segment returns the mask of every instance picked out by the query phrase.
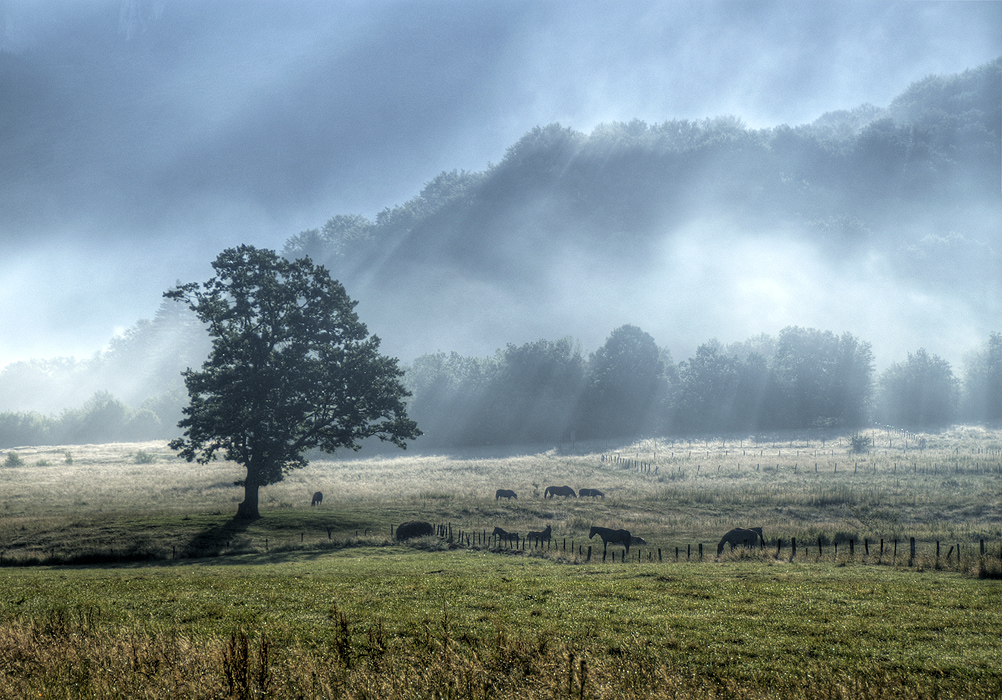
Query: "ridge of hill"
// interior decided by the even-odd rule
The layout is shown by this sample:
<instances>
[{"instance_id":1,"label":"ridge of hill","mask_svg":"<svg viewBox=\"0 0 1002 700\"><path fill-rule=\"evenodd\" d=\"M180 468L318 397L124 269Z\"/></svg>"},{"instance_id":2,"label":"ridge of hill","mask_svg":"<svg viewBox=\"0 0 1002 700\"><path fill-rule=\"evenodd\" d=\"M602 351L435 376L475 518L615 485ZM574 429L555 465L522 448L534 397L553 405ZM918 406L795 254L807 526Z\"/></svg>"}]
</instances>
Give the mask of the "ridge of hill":
<instances>
[{"instance_id":1,"label":"ridge of hill","mask_svg":"<svg viewBox=\"0 0 1002 700\"><path fill-rule=\"evenodd\" d=\"M928 313L953 306L952 318L968 317L972 327L952 332L954 336L985 334L1002 310L999 233L1002 229L1002 174L999 170L1002 115L1002 62L1001 58L959 74L928 77L911 85L886 107L868 105L824 114L809 124L750 130L736 117L648 124L639 120L599 125L589 135L560 124L537 126L508 148L502 160L480 172L443 171L410 200L382 211L374 218L344 213L287 239L283 253L291 257L310 255L345 283L376 328L393 335L419 336L433 328L469 348L497 328L508 329L506 339L520 341L569 333L594 346L601 341L587 327L611 328L626 320L651 329L664 341L672 329L699 317L711 336L730 326L737 337L763 331L734 323L748 297L751 307L787 314L773 326L806 322L786 300L815 294L823 305L841 306L843 298L821 298L838 284L860 288L840 297L876 297L865 302L900 304L884 312L896 318L927 313L910 305L915 296L937 300ZM796 289L797 279L759 300L745 291L767 286L801 264L828 289ZM746 279L745 258L763 268L762 279ZM404 356L420 354L405 341L391 348ZM856 319L853 309L842 309L847 326ZM722 308L735 308L735 316L720 316ZM851 328L867 337L869 328Z\"/></svg>"}]
</instances>

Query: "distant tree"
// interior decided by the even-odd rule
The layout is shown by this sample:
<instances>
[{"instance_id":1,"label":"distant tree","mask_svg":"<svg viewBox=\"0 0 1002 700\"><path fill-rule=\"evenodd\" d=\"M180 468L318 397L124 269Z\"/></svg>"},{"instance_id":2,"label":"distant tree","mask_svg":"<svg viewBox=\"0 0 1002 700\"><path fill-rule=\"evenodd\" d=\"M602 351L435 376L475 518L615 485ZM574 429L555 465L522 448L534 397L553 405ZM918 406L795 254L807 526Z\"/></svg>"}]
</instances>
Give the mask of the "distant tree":
<instances>
[{"instance_id":1,"label":"distant tree","mask_svg":"<svg viewBox=\"0 0 1002 700\"><path fill-rule=\"evenodd\" d=\"M880 375L879 386L878 416L885 422L899 426L924 428L950 424L955 418L959 392L959 384L953 373L949 363L936 355L929 355L925 349L919 349L915 354L909 353L906 362L892 364Z\"/></svg>"},{"instance_id":2,"label":"distant tree","mask_svg":"<svg viewBox=\"0 0 1002 700\"><path fill-rule=\"evenodd\" d=\"M984 349L967 359L964 383L964 415L966 419L982 422L995 423L1002 422L1002 334L992 332Z\"/></svg>"},{"instance_id":3,"label":"distant tree","mask_svg":"<svg viewBox=\"0 0 1002 700\"><path fill-rule=\"evenodd\" d=\"M730 345L725 351L717 340L712 340L700 346L693 357L681 363L679 385L674 404L675 419L672 424L678 429L701 432L756 430L762 427L774 427L769 403L772 383L767 361L761 354L748 348L759 346L766 335L743 343Z\"/></svg>"},{"instance_id":4,"label":"distant tree","mask_svg":"<svg viewBox=\"0 0 1002 700\"><path fill-rule=\"evenodd\" d=\"M306 465L305 450L318 448L331 453L341 448L359 449L361 440L374 436L403 448L421 432L407 416L404 401L407 394L395 359L378 354L379 339L368 334L343 286L306 258L289 262L270 250L244 246L223 251L212 264L216 274L204 284L188 283L168 291L164 297L186 303L207 326L213 347L200 372L189 369L183 374L190 401L179 424L185 435L169 444L188 460L206 464L221 450L225 458L245 466L244 501L239 505L236 518L259 519L259 488L281 481L289 471Z\"/></svg>"},{"instance_id":5,"label":"distant tree","mask_svg":"<svg viewBox=\"0 0 1002 700\"><path fill-rule=\"evenodd\" d=\"M758 430L777 427L775 412L776 394L775 383L766 358L757 352L752 352L737 364L738 375L737 394L734 410L734 428L744 430Z\"/></svg>"},{"instance_id":6,"label":"distant tree","mask_svg":"<svg viewBox=\"0 0 1002 700\"><path fill-rule=\"evenodd\" d=\"M738 398L739 362L733 357L723 353L719 341L712 340L699 346L693 357L681 363L679 389L676 399L676 417L674 424L685 431L704 432L731 429L736 421L735 411Z\"/></svg>"},{"instance_id":7,"label":"distant tree","mask_svg":"<svg viewBox=\"0 0 1002 700\"><path fill-rule=\"evenodd\" d=\"M0 412L0 448L31 445L53 444L57 441L52 439L52 420L35 412Z\"/></svg>"},{"instance_id":8,"label":"distant tree","mask_svg":"<svg viewBox=\"0 0 1002 700\"><path fill-rule=\"evenodd\" d=\"M374 236L375 226L369 219L361 215L351 214L332 216L321 229L309 229L293 236L284 244L282 255L290 260L308 257L315 263L324 265L335 270L340 268L344 259L359 252Z\"/></svg>"},{"instance_id":9,"label":"distant tree","mask_svg":"<svg viewBox=\"0 0 1002 700\"><path fill-rule=\"evenodd\" d=\"M605 344L592 355L588 363L586 383L578 413L579 436L630 436L658 429L662 421L663 401L669 389L661 351L651 336L636 326L624 325L611 333Z\"/></svg>"},{"instance_id":10,"label":"distant tree","mask_svg":"<svg viewBox=\"0 0 1002 700\"><path fill-rule=\"evenodd\" d=\"M125 440L125 427L130 415L129 408L109 393L102 391L94 394L80 409L64 411L59 420L60 442L73 444L90 443L104 443Z\"/></svg>"},{"instance_id":11,"label":"distant tree","mask_svg":"<svg viewBox=\"0 0 1002 700\"><path fill-rule=\"evenodd\" d=\"M867 420L871 405L873 386L873 357L869 343L861 342L848 333L838 336L831 332L787 326L780 333L776 353L773 359L772 373L782 406L777 407L777 421L790 428L827 426L854 427L862 424Z\"/></svg>"},{"instance_id":12,"label":"distant tree","mask_svg":"<svg viewBox=\"0 0 1002 700\"><path fill-rule=\"evenodd\" d=\"M443 446L486 444L487 431L485 406L489 401L488 388L497 372L497 357L484 358L464 356L454 352L450 353L438 352L417 357L406 371L404 380L413 397L408 408L409 414L421 425L425 435L422 440L432 445Z\"/></svg>"},{"instance_id":13,"label":"distant tree","mask_svg":"<svg viewBox=\"0 0 1002 700\"><path fill-rule=\"evenodd\" d=\"M577 399L582 391L584 376L584 361L579 350L569 338L556 341L543 340L518 346L510 344L500 354L497 372L489 388L491 402L489 422L493 433L493 442L500 443L535 442L546 440L560 440L569 435Z\"/></svg>"}]
</instances>

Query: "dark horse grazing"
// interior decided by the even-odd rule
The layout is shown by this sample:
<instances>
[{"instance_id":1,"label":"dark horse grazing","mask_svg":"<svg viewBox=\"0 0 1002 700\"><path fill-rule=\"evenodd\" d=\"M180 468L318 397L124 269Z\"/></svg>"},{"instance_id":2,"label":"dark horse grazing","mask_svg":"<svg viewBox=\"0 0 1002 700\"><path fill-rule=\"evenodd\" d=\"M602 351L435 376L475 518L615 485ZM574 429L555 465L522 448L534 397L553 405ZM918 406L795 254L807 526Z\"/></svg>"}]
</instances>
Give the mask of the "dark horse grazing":
<instances>
[{"instance_id":1,"label":"dark horse grazing","mask_svg":"<svg viewBox=\"0 0 1002 700\"><path fill-rule=\"evenodd\" d=\"M499 541L515 542L517 544L519 540L519 535L515 532L509 532L499 527L494 527L493 536L497 537Z\"/></svg>"},{"instance_id":2,"label":"dark horse grazing","mask_svg":"<svg viewBox=\"0 0 1002 700\"><path fill-rule=\"evenodd\" d=\"M316 506L322 504L323 496L322 492L318 491L313 494L311 506Z\"/></svg>"},{"instance_id":3,"label":"dark horse grazing","mask_svg":"<svg viewBox=\"0 0 1002 700\"><path fill-rule=\"evenodd\" d=\"M585 488L581 488L578 493L579 496L584 497L598 497L605 498L605 494L601 491L597 489Z\"/></svg>"},{"instance_id":4,"label":"dark horse grazing","mask_svg":"<svg viewBox=\"0 0 1002 700\"><path fill-rule=\"evenodd\" d=\"M434 528L430 523L422 521L409 521L399 525L396 530L395 536L397 540L404 540L434 534Z\"/></svg>"},{"instance_id":5,"label":"dark horse grazing","mask_svg":"<svg viewBox=\"0 0 1002 700\"><path fill-rule=\"evenodd\" d=\"M529 531L525 539L531 543L535 541L536 545L541 545L543 541L548 542L551 540L551 526L548 525L543 531Z\"/></svg>"},{"instance_id":6,"label":"dark horse grazing","mask_svg":"<svg viewBox=\"0 0 1002 700\"><path fill-rule=\"evenodd\" d=\"M503 489L498 489L495 496L498 501L500 498L513 499L517 500L517 494L513 490Z\"/></svg>"},{"instance_id":7,"label":"dark horse grazing","mask_svg":"<svg viewBox=\"0 0 1002 700\"><path fill-rule=\"evenodd\" d=\"M720 555L723 551L726 544L730 543L732 547L737 546L753 546L760 543L764 544L764 537L761 526L747 529L743 528L735 528L726 533L720 541L718 545L717 554Z\"/></svg>"},{"instance_id":8,"label":"dark horse grazing","mask_svg":"<svg viewBox=\"0 0 1002 700\"><path fill-rule=\"evenodd\" d=\"M564 485L566 486L551 486L547 487L544 493L544 499L549 497L551 498L554 496L577 497L577 495L571 487Z\"/></svg>"},{"instance_id":9,"label":"dark horse grazing","mask_svg":"<svg viewBox=\"0 0 1002 700\"><path fill-rule=\"evenodd\" d=\"M607 548L608 543L622 544L628 552L633 540L630 531L623 529L615 529L593 526L590 531L589 539L598 534Z\"/></svg>"}]
</instances>

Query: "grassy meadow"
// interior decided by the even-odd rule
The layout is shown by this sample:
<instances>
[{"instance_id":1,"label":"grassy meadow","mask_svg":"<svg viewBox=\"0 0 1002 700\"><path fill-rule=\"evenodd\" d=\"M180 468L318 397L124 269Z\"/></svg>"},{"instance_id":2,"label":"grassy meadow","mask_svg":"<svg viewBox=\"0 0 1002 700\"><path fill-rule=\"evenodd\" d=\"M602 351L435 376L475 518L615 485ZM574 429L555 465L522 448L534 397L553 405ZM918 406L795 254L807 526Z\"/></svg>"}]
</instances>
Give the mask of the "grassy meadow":
<instances>
[{"instance_id":1,"label":"grassy meadow","mask_svg":"<svg viewBox=\"0 0 1002 700\"><path fill-rule=\"evenodd\" d=\"M0 698L150 697L638 698L785 697L998 697L1002 691L1002 565L1002 432L960 427L933 436L868 430L875 447L854 455L847 435L747 437L693 441L645 440L631 445L594 443L431 454L410 453L339 460L318 459L261 493L262 520L247 524L231 520L243 491L232 485L242 471L222 461L205 467L179 460L161 443L23 448L0 454ZM522 533L551 525L551 547L510 550L478 539L496 526ZM601 541L586 539L590 526L625 527L648 543L603 562ZM768 543L763 550L716 553L716 541L732 526L763 526ZM401 545L390 539L390 528L412 518L452 526L453 543L432 536ZM599 488L607 498L542 499L547 485ZM518 501L494 500L498 487L516 490ZM326 496L321 507L309 506L316 489ZM914 536L918 555L911 561L907 541Z\"/></svg>"}]
</instances>

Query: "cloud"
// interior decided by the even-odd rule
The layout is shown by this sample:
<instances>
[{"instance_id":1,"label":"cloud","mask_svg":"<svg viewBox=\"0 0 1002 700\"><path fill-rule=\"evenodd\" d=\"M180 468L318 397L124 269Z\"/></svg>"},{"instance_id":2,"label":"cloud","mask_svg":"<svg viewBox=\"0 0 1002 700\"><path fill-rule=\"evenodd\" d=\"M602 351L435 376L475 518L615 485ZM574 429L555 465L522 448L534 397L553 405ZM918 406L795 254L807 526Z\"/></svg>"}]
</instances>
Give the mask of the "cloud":
<instances>
[{"instance_id":1,"label":"cloud","mask_svg":"<svg viewBox=\"0 0 1002 700\"><path fill-rule=\"evenodd\" d=\"M10 158L0 177L0 274L4 303L0 321L8 331L0 348L0 364L29 356L83 354L100 348L117 328L153 314L163 290L176 281L205 279L209 263L222 248L244 242L280 248L287 237L339 213L373 214L410 197L441 170L481 170L532 127L557 121L583 131L608 120L699 118L734 113L751 126L809 122L824 112L870 102L881 106L924 74L959 72L1002 54L1002 4L991 2L791 2L599 3L515 1L502 3L313 1L220 3L5 0L0 9L0 66L15 71L28 64L30 72L0 116L16 126L2 144ZM699 239L686 239L703 267L690 270L684 254L671 258L691 280L709 278L721 285L721 305L687 317L684 291L668 289L636 322L650 328L664 312L659 341L672 346L684 327L689 339L721 335L720 325L747 317L750 332L759 333L763 322L837 325L841 318L789 291L799 280L770 262L770 247L742 249L765 271L730 280L728 267L706 257ZM512 307L536 320L485 329L481 320L451 336L465 352L521 327L524 340L563 334L559 317L551 331L530 306L511 299ZM600 306L595 333L599 343L620 320L631 323L628 293L621 302ZM720 311L748 298L763 307L761 320ZM435 350L443 345L422 335L400 343L410 353ZM935 310L936 294L925 300L918 289L915 308ZM965 318L945 301L940 316ZM859 291L881 291L858 279ZM585 313L565 311L571 321Z\"/></svg>"}]
</instances>

